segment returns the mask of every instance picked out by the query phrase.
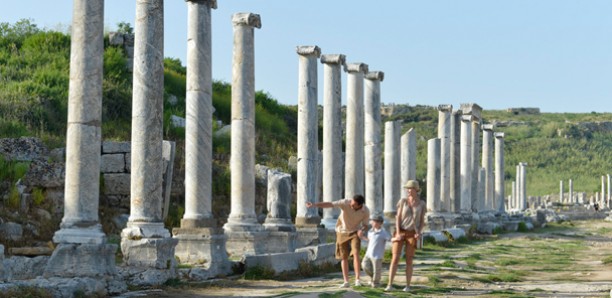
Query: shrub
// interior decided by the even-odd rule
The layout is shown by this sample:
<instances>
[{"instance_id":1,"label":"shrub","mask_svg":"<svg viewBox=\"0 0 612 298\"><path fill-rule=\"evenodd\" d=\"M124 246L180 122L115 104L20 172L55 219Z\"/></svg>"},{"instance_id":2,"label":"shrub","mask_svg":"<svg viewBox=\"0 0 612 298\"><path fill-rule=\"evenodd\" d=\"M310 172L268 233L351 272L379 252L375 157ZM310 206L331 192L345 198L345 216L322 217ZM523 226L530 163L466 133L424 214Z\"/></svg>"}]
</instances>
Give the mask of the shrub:
<instances>
[{"instance_id":1,"label":"shrub","mask_svg":"<svg viewBox=\"0 0 612 298\"><path fill-rule=\"evenodd\" d=\"M35 187L32 192L32 199L33 203L35 206L39 206L43 204L45 200L45 192L43 189L36 187Z\"/></svg>"}]
</instances>

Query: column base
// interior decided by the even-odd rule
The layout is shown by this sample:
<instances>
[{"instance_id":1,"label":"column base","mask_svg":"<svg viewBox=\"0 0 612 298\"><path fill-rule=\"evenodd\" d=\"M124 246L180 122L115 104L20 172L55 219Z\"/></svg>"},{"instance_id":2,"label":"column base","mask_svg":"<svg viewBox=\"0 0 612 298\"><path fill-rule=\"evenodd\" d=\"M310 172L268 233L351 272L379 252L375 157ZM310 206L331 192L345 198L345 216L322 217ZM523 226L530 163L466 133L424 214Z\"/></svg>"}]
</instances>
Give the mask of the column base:
<instances>
[{"instance_id":1,"label":"column base","mask_svg":"<svg viewBox=\"0 0 612 298\"><path fill-rule=\"evenodd\" d=\"M121 232L121 250L123 254L125 264L131 266L136 266L149 267L159 269L174 269L176 265L174 256L175 250L178 240L171 238L168 230L164 228L163 223L154 223L128 222L127 227Z\"/></svg>"},{"instance_id":2,"label":"column base","mask_svg":"<svg viewBox=\"0 0 612 298\"><path fill-rule=\"evenodd\" d=\"M60 243L55 249L46 266L43 276L47 278L50 277L65 277L69 278L78 277L96 277L111 276L117 274L115 263L115 253L117 249L117 244L82 244Z\"/></svg>"},{"instance_id":3,"label":"column base","mask_svg":"<svg viewBox=\"0 0 612 298\"><path fill-rule=\"evenodd\" d=\"M180 263L192 265L218 273L225 273L230 271L231 265L228 259L226 251L226 237L219 228L175 228L173 231L174 239L179 240L175 250L175 255Z\"/></svg>"},{"instance_id":4,"label":"column base","mask_svg":"<svg viewBox=\"0 0 612 298\"><path fill-rule=\"evenodd\" d=\"M250 255L266 253L269 232L261 230L261 224L259 231L249 231L247 230L239 231L235 229L231 230L225 229L225 235L227 236L226 247L229 259L239 259L246 255Z\"/></svg>"},{"instance_id":5,"label":"column base","mask_svg":"<svg viewBox=\"0 0 612 298\"><path fill-rule=\"evenodd\" d=\"M297 228L303 227L308 227L315 226L319 226L321 222L321 218L317 216L315 217L296 217L295 221L297 222L295 224Z\"/></svg>"},{"instance_id":6,"label":"column base","mask_svg":"<svg viewBox=\"0 0 612 298\"><path fill-rule=\"evenodd\" d=\"M182 220L181 218L181 228L185 228L189 229L194 228L205 228L216 227L216 221L214 218L192 219L187 219L183 218Z\"/></svg>"},{"instance_id":7,"label":"column base","mask_svg":"<svg viewBox=\"0 0 612 298\"><path fill-rule=\"evenodd\" d=\"M61 228L60 230L56 231L53 237L53 242L57 243L61 243L84 244L96 244L100 245L106 243L106 235L102 232L100 223L93 226L85 228L72 227L68 228Z\"/></svg>"},{"instance_id":8,"label":"column base","mask_svg":"<svg viewBox=\"0 0 612 298\"><path fill-rule=\"evenodd\" d=\"M297 240L297 233L294 228L294 231L276 231L270 230L265 243L266 248L265 249L267 253L279 253L294 252L296 248Z\"/></svg>"},{"instance_id":9,"label":"column base","mask_svg":"<svg viewBox=\"0 0 612 298\"><path fill-rule=\"evenodd\" d=\"M327 243L327 238L328 230L322 227L307 227L301 226L303 227L297 227L297 244L296 242L297 247L302 247L322 244ZM332 232L334 236L335 236L335 232Z\"/></svg>"},{"instance_id":10,"label":"column base","mask_svg":"<svg viewBox=\"0 0 612 298\"><path fill-rule=\"evenodd\" d=\"M263 227L266 231L291 232L295 232L296 228L294 224L292 223L290 219L270 218L266 218L266 220L263 225Z\"/></svg>"}]
</instances>

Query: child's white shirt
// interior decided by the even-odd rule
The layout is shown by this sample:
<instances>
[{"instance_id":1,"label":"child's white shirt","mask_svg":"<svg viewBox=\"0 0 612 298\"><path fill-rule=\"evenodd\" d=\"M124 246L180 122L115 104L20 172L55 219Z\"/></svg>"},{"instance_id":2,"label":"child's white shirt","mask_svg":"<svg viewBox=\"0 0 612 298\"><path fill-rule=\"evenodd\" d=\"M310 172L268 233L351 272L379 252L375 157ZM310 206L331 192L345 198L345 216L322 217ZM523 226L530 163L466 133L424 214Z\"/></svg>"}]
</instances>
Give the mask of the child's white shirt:
<instances>
[{"instance_id":1,"label":"child's white shirt","mask_svg":"<svg viewBox=\"0 0 612 298\"><path fill-rule=\"evenodd\" d=\"M371 259L383 259L384 257L385 247L386 241L390 241L391 236L384 228L376 229L372 228L368 233L368 244L365 256Z\"/></svg>"}]
</instances>

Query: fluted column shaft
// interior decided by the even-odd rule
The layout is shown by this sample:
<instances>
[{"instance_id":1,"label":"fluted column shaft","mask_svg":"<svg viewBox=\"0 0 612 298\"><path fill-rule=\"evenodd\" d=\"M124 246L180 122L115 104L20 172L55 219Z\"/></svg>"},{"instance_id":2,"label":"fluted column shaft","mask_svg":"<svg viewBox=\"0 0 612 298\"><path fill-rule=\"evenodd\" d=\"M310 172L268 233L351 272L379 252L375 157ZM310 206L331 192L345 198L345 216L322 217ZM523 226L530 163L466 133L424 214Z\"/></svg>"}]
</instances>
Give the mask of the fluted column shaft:
<instances>
[{"instance_id":1,"label":"fluted column shaft","mask_svg":"<svg viewBox=\"0 0 612 298\"><path fill-rule=\"evenodd\" d=\"M471 151L472 139L471 133L472 125L472 116L462 116L461 123L461 132L460 155L460 169L461 177L460 181L461 187L461 193L460 198L461 202L460 209L461 212L472 212L472 164L471 160L472 156L472 149Z\"/></svg>"},{"instance_id":2,"label":"fluted column shaft","mask_svg":"<svg viewBox=\"0 0 612 298\"><path fill-rule=\"evenodd\" d=\"M298 95L298 142L297 155L298 159L297 170L297 206L296 225L313 224L317 225L321 222L316 208L306 208L306 202L316 203L317 199L316 194L316 181L318 170L318 121L317 100L318 85L317 70L318 60L321 51L319 47L315 46L301 46L296 49L299 56Z\"/></svg>"},{"instance_id":3,"label":"fluted column shaft","mask_svg":"<svg viewBox=\"0 0 612 298\"><path fill-rule=\"evenodd\" d=\"M564 189L563 180L560 180L560 196L559 203L564 203Z\"/></svg>"},{"instance_id":4,"label":"fluted column shaft","mask_svg":"<svg viewBox=\"0 0 612 298\"><path fill-rule=\"evenodd\" d=\"M452 210L450 199L450 189L451 181L450 183L451 173L450 175L451 165L451 121L452 105L438 105L438 137L440 140L440 171L441 175L440 180L440 211L447 212Z\"/></svg>"},{"instance_id":5,"label":"fluted column shaft","mask_svg":"<svg viewBox=\"0 0 612 298\"><path fill-rule=\"evenodd\" d=\"M400 194L390 202L385 201L384 206L384 213L387 218L393 219L396 214L396 203L403 194L404 189L403 186L408 180L416 180L416 133L414 128L410 128L407 132L402 135L400 141L400 175L401 177L397 192ZM386 164L385 166L385 173L386 171Z\"/></svg>"},{"instance_id":6,"label":"fluted column shaft","mask_svg":"<svg viewBox=\"0 0 612 298\"><path fill-rule=\"evenodd\" d=\"M440 138L436 138L428 140L427 169L427 196L426 200L427 204L427 212L439 212L441 203L440 198L440 156L441 142Z\"/></svg>"},{"instance_id":7,"label":"fluted column shaft","mask_svg":"<svg viewBox=\"0 0 612 298\"><path fill-rule=\"evenodd\" d=\"M611 195L611 175L609 174L607 174L607 199L608 205L610 205Z\"/></svg>"},{"instance_id":8,"label":"fluted column shaft","mask_svg":"<svg viewBox=\"0 0 612 298\"><path fill-rule=\"evenodd\" d=\"M133 225L138 226L147 223L153 224L155 232L159 232L157 228L163 228L162 206L163 202L161 185L162 179L163 99L164 73L163 55L164 27L163 0L137 0L136 9L133 84L131 163L131 210L128 227Z\"/></svg>"},{"instance_id":9,"label":"fluted column shaft","mask_svg":"<svg viewBox=\"0 0 612 298\"><path fill-rule=\"evenodd\" d=\"M569 179L569 190L568 201L570 204L574 204L575 203L574 199L573 188L573 180L571 179Z\"/></svg>"},{"instance_id":10,"label":"fluted column shaft","mask_svg":"<svg viewBox=\"0 0 612 298\"><path fill-rule=\"evenodd\" d=\"M374 72L369 72L365 75L364 90L364 149L365 181L365 195L366 203L370 211L373 216L383 215L383 191L382 187L383 179L381 137L381 123L380 104L381 100L380 89L380 83L384 78L384 73L379 71ZM397 175L393 176L394 180L399 181L399 129L396 130L397 140L395 148Z\"/></svg>"},{"instance_id":11,"label":"fluted column shaft","mask_svg":"<svg viewBox=\"0 0 612 298\"><path fill-rule=\"evenodd\" d=\"M478 189L479 181L478 179L480 167L479 164L480 158L480 119L475 117L472 123L471 135L472 141L471 147L472 153L471 157L472 167L472 188L471 192L472 198L472 209L475 211L479 211L478 208L482 199L479 195Z\"/></svg>"},{"instance_id":12,"label":"fluted column shaft","mask_svg":"<svg viewBox=\"0 0 612 298\"><path fill-rule=\"evenodd\" d=\"M101 143L101 118L104 40L103 34L104 28L104 0L87 1L81 0L74 0L71 40L70 71L66 149L66 164L64 214L60 226L60 230L56 232L53 239L58 243L104 243L106 238L101 229L98 216L99 204L99 186Z\"/></svg>"},{"instance_id":13,"label":"fluted column shaft","mask_svg":"<svg viewBox=\"0 0 612 298\"><path fill-rule=\"evenodd\" d=\"M258 229L262 227L257 221L255 210L255 104L255 82L254 29L262 27L259 15L248 13L236 13L232 17L234 37L233 44L232 106L231 141L231 157L230 161L231 181L231 211L225 226L226 231L235 228L243 228Z\"/></svg>"},{"instance_id":14,"label":"fluted column shaft","mask_svg":"<svg viewBox=\"0 0 612 298\"><path fill-rule=\"evenodd\" d=\"M343 181L341 180L342 174L342 138L341 115L341 95L342 93L341 72L345 62L345 55L321 55L321 61L324 65L324 87L323 98L324 102L323 113L323 146L322 150L323 158L323 201L330 202L337 200L341 198ZM339 214L338 208L323 208L323 217L322 221L327 228L334 228Z\"/></svg>"},{"instance_id":15,"label":"fluted column shaft","mask_svg":"<svg viewBox=\"0 0 612 298\"><path fill-rule=\"evenodd\" d=\"M215 225L212 213L212 127L213 123L212 84L211 9L216 8L216 0L188 0L187 57L186 114L185 141L185 213L181 222L181 227L209 227Z\"/></svg>"},{"instance_id":16,"label":"fluted column shaft","mask_svg":"<svg viewBox=\"0 0 612 298\"><path fill-rule=\"evenodd\" d=\"M347 81L347 97L346 120L345 180L345 198L351 198L357 194L364 195L364 125L363 121L364 113L363 94L364 74L368 72L368 65L361 63L352 63L347 65L347 70L348 74Z\"/></svg>"},{"instance_id":17,"label":"fluted column shaft","mask_svg":"<svg viewBox=\"0 0 612 298\"><path fill-rule=\"evenodd\" d=\"M493 207L501 213L505 212L505 206L504 202L505 198L505 171L504 148L504 133L499 132L494 134L495 138L495 199L496 203Z\"/></svg>"},{"instance_id":18,"label":"fluted column shaft","mask_svg":"<svg viewBox=\"0 0 612 298\"><path fill-rule=\"evenodd\" d=\"M482 166L485 170L485 178L483 183L484 189L484 199L483 197L484 208L487 210L491 210L495 209L496 205L495 199L494 181L493 162L493 145L494 139L493 134L493 125L489 124L486 124L482 126L483 128L482 161Z\"/></svg>"},{"instance_id":19,"label":"fluted column shaft","mask_svg":"<svg viewBox=\"0 0 612 298\"><path fill-rule=\"evenodd\" d=\"M605 201L606 199L606 176L602 175L601 178L601 191L602 197Z\"/></svg>"}]
</instances>

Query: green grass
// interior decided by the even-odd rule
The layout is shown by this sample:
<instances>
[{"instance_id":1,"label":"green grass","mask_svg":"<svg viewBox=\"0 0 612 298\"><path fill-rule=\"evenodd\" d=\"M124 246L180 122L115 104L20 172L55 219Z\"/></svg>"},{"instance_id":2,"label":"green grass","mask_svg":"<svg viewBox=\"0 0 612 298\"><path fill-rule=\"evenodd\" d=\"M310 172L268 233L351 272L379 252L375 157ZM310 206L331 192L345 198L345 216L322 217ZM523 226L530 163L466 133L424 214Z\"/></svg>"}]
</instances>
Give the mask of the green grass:
<instances>
[{"instance_id":1,"label":"green grass","mask_svg":"<svg viewBox=\"0 0 612 298\"><path fill-rule=\"evenodd\" d=\"M602 260L602 263L605 264L611 264L612 262L612 256L606 256L608 257L604 257Z\"/></svg>"}]
</instances>

